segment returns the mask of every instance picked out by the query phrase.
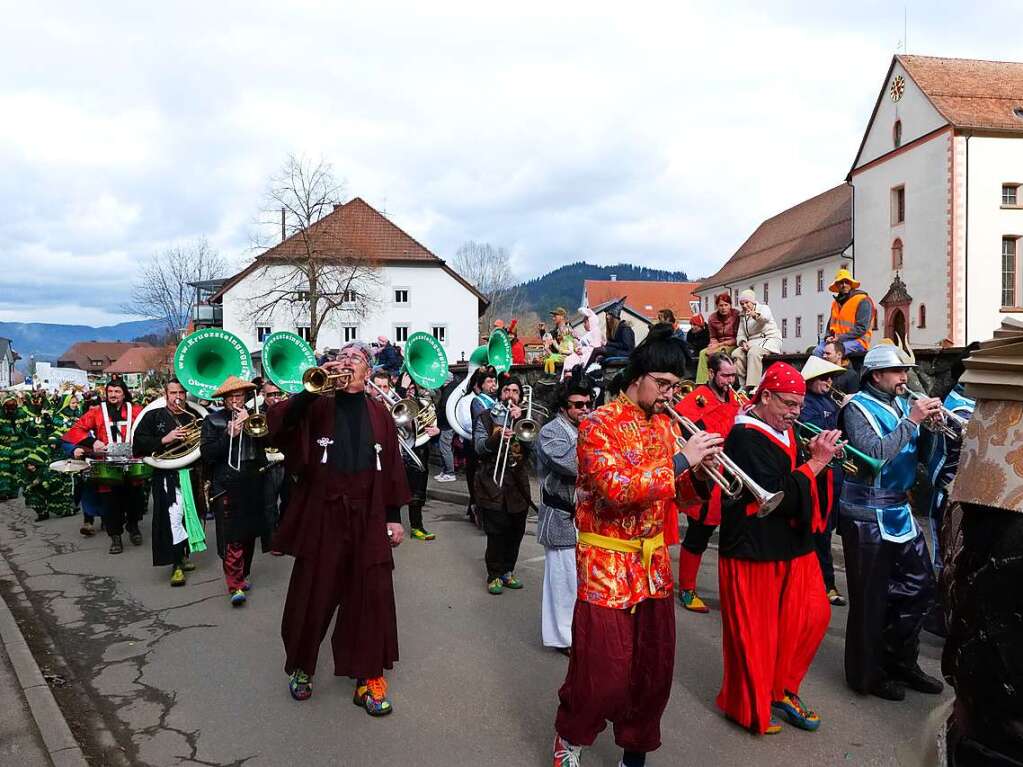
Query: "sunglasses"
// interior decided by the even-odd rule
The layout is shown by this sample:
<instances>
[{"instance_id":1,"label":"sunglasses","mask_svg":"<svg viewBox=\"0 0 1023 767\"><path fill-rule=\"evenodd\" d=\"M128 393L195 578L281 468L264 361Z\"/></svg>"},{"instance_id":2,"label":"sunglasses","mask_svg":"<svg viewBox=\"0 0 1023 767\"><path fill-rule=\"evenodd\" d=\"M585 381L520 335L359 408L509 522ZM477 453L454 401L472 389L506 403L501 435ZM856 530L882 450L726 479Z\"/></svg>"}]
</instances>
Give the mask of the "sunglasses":
<instances>
[{"instance_id":1,"label":"sunglasses","mask_svg":"<svg viewBox=\"0 0 1023 767\"><path fill-rule=\"evenodd\" d=\"M575 401L569 400L567 403L567 409L590 409L592 405L589 401Z\"/></svg>"}]
</instances>

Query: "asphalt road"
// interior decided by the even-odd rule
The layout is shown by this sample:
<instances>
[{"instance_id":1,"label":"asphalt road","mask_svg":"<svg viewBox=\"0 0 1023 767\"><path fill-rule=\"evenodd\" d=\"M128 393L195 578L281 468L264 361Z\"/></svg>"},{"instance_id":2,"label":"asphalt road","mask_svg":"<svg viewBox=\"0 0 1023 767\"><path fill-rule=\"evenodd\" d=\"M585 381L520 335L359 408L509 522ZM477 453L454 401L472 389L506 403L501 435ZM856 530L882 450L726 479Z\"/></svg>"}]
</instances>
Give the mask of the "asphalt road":
<instances>
[{"instance_id":1,"label":"asphalt road","mask_svg":"<svg viewBox=\"0 0 1023 767\"><path fill-rule=\"evenodd\" d=\"M329 645L323 645L313 699L298 704L288 695L278 626L292 560L256 555L250 602L242 609L230 608L215 551L196 556L199 567L184 588L170 589L167 568L151 568L149 544L109 557L107 537L81 538L75 518L36 523L20 501L0 504L0 547L32 603L21 607L21 619L36 617L38 630L25 631L44 664L60 668L68 683L57 697L95 765L379 765L549 765L557 691L568 661L539 643L539 602L543 560L530 523L519 566L525 589L491 597L484 588L483 535L463 519L462 507L431 500L426 509L427 526L439 536L435 542L408 541L397 550L395 579L402 660L390 675L394 714L376 721L351 704L352 681L331 676ZM704 559L701 590L715 611L706 616L677 611L678 642L672 698L662 722L664 746L647 761L651 765L909 765L931 710L949 699L910 694L904 704L859 697L846 690L841 676L845 610L836 608L826 637L802 690L804 699L822 715L824 725L813 735L788 727L778 736L756 739L726 722L713 707L721 672L716 556L712 549ZM619 754L607 730L584 755L584 765L616 765ZM930 673L939 673L940 644L926 634L920 663Z\"/></svg>"}]
</instances>

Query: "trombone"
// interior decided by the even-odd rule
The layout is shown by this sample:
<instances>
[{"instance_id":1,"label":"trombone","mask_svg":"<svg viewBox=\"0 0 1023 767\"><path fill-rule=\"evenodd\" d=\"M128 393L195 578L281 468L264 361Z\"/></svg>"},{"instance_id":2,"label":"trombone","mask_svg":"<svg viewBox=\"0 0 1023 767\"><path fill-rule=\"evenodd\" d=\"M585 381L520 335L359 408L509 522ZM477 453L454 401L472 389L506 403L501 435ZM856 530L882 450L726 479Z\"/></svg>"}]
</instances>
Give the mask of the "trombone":
<instances>
[{"instance_id":1,"label":"trombone","mask_svg":"<svg viewBox=\"0 0 1023 767\"><path fill-rule=\"evenodd\" d=\"M758 506L757 517L766 517L784 500L784 491L769 492L760 486L729 457L724 452L717 456L716 465L703 465L703 470L712 482L717 485L726 496L736 499L745 489L750 492ZM702 430L692 420L676 411L675 407L679 399L670 400L664 412L676 421L683 432L691 437ZM681 436L675 438L679 448L684 448L688 440Z\"/></svg>"},{"instance_id":2,"label":"trombone","mask_svg":"<svg viewBox=\"0 0 1023 767\"><path fill-rule=\"evenodd\" d=\"M943 434L947 438L954 441L960 441L964 435L968 420L948 409L942 404L939 414L925 422L924 426L930 431ZM905 394L912 401L927 398L925 394L905 388Z\"/></svg>"},{"instance_id":3,"label":"trombone","mask_svg":"<svg viewBox=\"0 0 1023 767\"><path fill-rule=\"evenodd\" d=\"M416 422L421 408L418 402L410 398L402 399L395 391L385 391L370 379L365 383L368 387L382 398L388 408L397 428L399 447L413 464L421 471L425 471L425 466L414 450Z\"/></svg>"},{"instance_id":4,"label":"trombone","mask_svg":"<svg viewBox=\"0 0 1023 767\"><path fill-rule=\"evenodd\" d=\"M503 437L504 430L508 428L511 411L511 407L504 407L504 418L502 424L502 436L498 448L497 457L492 477L493 481L500 487L503 483L513 439L526 444L532 443L538 437L540 426L533 416L534 410L538 411L546 418L550 412L544 407L533 403L533 386L523 385L523 404L526 410L525 415L514 424L512 437Z\"/></svg>"}]
</instances>

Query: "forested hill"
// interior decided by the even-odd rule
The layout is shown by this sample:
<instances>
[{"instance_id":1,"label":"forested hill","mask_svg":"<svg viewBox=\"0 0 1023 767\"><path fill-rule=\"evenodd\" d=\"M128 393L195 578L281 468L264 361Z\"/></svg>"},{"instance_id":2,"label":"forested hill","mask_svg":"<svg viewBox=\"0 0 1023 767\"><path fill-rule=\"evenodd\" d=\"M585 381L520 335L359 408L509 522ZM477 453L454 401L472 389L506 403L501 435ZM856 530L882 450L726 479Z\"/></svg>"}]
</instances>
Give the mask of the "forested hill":
<instances>
[{"instance_id":1,"label":"forested hill","mask_svg":"<svg viewBox=\"0 0 1023 767\"><path fill-rule=\"evenodd\" d=\"M561 306L572 312L580 305L584 280L609 280L613 274L619 280L672 281L688 281L687 273L680 271L669 271L625 264L606 266L577 262L560 267L540 277L522 283L518 286L524 311L533 311L542 317L553 307Z\"/></svg>"}]
</instances>

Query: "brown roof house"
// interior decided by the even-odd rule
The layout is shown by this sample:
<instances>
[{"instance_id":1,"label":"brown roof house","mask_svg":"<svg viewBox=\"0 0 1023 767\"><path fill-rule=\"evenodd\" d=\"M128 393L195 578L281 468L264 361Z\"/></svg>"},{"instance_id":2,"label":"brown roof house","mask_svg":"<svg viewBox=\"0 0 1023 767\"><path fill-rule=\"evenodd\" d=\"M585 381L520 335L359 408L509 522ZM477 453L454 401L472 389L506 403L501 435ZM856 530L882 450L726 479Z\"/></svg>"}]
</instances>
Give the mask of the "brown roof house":
<instances>
[{"instance_id":1,"label":"brown roof house","mask_svg":"<svg viewBox=\"0 0 1023 767\"><path fill-rule=\"evenodd\" d=\"M147 375L152 374L159 375L168 373L172 366L173 356L175 347L138 346L128 350L103 371L109 376L117 375L130 386L134 388L140 386Z\"/></svg>"},{"instance_id":2,"label":"brown roof house","mask_svg":"<svg viewBox=\"0 0 1023 767\"><path fill-rule=\"evenodd\" d=\"M413 332L426 332L440 341L452 363L469 356L478 344L478 319L487 304L487 298L441 258L359 197L340 206L306 229L297 231L256 257L247 267L230 279L208 301L222 306L222 326L241 337L257 359L262 340L271 332L288 331L310 337L310 316L308 280L311 265L316 265L322 277L320 288L328 293L317 308L328 317L317 333L317 350L335 348L350 339L374 340L382 336L402 345Z\"/></svg>"},{"instance_id":3,"label":"brown roof house","mask_svg":"<svg viewBox=\"0 0 1023 767\"><path fill-rule=\"evenodd\" d=\"M144 345L139 343L123 342L102 342L90 341L88 342L77 342L67 349L59 358L56 366L84 370L91 374L101 374L126 351Z\"/></svg>"},{"instance_id":4,"label":"brown roof house","mask_svg":"<svg viewBox=\"0 0 1023 767\"><path fill-rule=\"evenodd\" d=\"M852 254L857 277L878 303L878 324L882 335L907 337L916 346L960 345L988 338L1007 317L1023 318L1023 68L1022 62L988 61L912 55L893 56L881 83L861 141L854 154L848 180L854 190L854 247Z\"/></svg>"},{"instance_id":5,"label":"brown roof house","mask_svg":"<svg viewBox=\"0 0 1023 767\"><path fill-rule=\"evenodd\" d=\"M693 313L689 303L696 300L693 291L698 283L692 282L653 281L624 280L610 279L612 280L584 280L583 306L595 307L625 296L627 308L650 322L655 322L659 311L666 308L671 310L679 322L686 326Z\"/></svg>"},{"instance_id":6,"label":"brown roof house","mask_svg":"<svg viewBox=\"0 0 1023 767\"><path fill-rule=\"evenodd\" d=\"M737 308L739 292L748 289L754 290L757 300L768 304L782 332L784 351L798 351L815 344L829 311L831 295L827 290L835 271L850 260L852 239L852 190L848 184L841 184L765 220L717 272L699 283L697 291L705 315L713 310L714 296L722 292L728 292Z\"/></svg>"}]
</instances>

